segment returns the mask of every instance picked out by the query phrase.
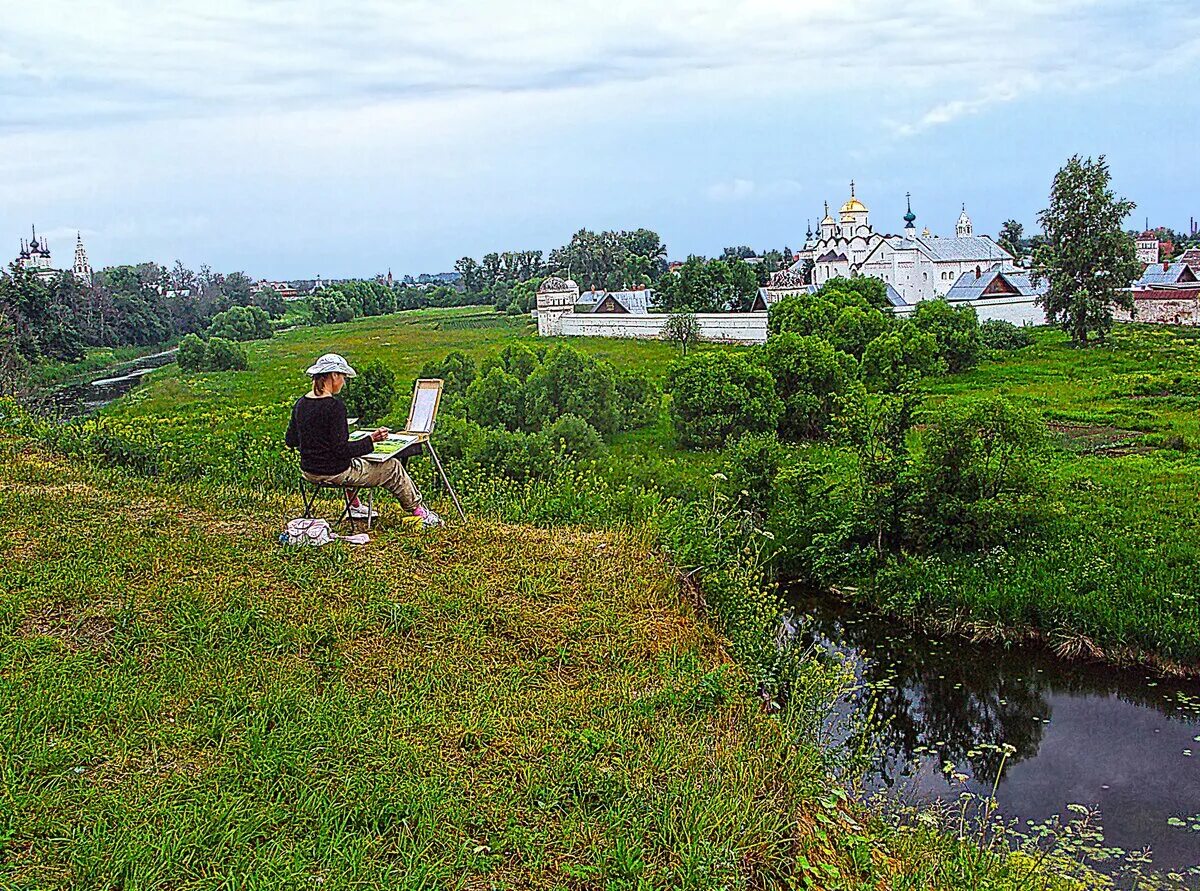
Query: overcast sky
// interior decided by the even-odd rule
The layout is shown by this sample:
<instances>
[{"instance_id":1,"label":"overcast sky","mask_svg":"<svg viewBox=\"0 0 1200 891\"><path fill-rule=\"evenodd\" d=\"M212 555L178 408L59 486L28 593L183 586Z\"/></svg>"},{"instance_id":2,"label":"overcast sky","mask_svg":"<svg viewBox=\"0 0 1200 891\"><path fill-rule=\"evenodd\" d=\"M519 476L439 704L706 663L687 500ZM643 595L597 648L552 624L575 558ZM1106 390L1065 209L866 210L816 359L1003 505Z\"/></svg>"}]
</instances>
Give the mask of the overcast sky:
<instances>
[{"instance_id":1,"label":"overcast sky","mask_svg":"<svg viewBox=\"0 0 1200 891\"><path fill-rule=\"evenodd\" d=\"M81 230L95 266L156 259L285 278L444 270L465 253L557 246L579 228L654 228L676 258L738 244L797 248L826 201L840 206L852 177L877 229L899 231L908 190L921 226L946 235L965 201L979 232L994 233L1008 216L1032 228L1054 172L1071 153L1108 154L1118 191L1137 202L1136 220L1182 228L1200 211L1197 145L1200 5L1191 0L1132 3L1109 0L621 0L526 2L234 0L37 0L0 19L0 258L14 253L32 221L49 235L57 266L69 264L75 230Z\"/></svg>"}]
</instances>

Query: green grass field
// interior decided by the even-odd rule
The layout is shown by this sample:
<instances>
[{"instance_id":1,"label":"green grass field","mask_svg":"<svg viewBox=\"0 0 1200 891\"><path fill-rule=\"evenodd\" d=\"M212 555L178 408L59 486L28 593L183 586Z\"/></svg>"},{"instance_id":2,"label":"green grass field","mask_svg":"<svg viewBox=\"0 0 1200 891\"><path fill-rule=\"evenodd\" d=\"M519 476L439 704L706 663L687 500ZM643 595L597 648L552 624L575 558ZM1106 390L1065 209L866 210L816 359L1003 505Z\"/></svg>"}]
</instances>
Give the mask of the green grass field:
<instances>
[{"instance_id":1,"label":"green grass field","mask_svg":"<svg viewBox=\"0 0 1200 891\"><path fill-rule=\"evenodd\" d=\"M971 371L925 382L930 402L960 401L994 393L1034 406L1047 420L1059 441L1040 466L1045 493L1043 522L998 550L958 557L909 559L888 579L862 581L860 592L895 615L944 628L1010 638L1040 637L1065 654L1103 657L1120 662L1149 660L1177 671L1200 669L1200 450L1200 336L1175 329L1119 327L1107 346L1074 350L1059 331L1039 330L1034 346L984 362ZM406 386L425 362L459 349L481 361L511 343L543 344L526 319L499 316L486 309L466 308L408 313L327 327L298 329L249 346L251 371L181 376L173 366L156 372L149 383L107 411L109 417L151 427L153 433L210 462L239 460L233 445L241 437L273 442L281 434L292 402L306 387L305 368L320 353L339 350L354 363L380 358L397 373L402 392L389 423L402 426L407 409ZM678 450L666 412L653 425L616 436L597 472L615 489L653 488L663 494L689 498L711 486L710 475L724 467L722 455ZM661 380L679 350L661 342L575 338L571 345Z\"/></svg>"},{"instance_id":2,"label":"green grass field","mask_svg":"<svg viewBox=\"0 0 1200 891\"><path fill-rule=\"evenodd\" d=\"M852 807L826 777L827 757L796 722L770 716L745 693L739 670L681 592L672 570L636 536L477 522L422 536L385 521L370 547L291 551L273 540L293 505L277 497L238 500L206 487L159 484L49 458L18 438L0 440L0 883L5 888L647 889L812 888L837 889L1080 889L1091 885L1048 875L1052 863L996 855L919 824L906 832Z\"/></svg>"}]
</instances>

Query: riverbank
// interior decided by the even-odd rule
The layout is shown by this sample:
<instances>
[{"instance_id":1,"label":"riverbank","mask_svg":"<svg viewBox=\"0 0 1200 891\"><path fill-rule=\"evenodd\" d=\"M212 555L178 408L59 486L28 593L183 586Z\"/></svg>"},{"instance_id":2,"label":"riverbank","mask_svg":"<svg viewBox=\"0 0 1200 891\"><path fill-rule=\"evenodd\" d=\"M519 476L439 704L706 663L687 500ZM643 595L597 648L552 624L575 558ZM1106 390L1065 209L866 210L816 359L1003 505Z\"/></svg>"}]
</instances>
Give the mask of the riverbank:
<instances>
[{"instance_id":1,"label":"riverbank","mask_svg":"<svg viewBox=\"0 0 1200 891\"><path fill-rule=\"evenodd\" d=\"M68 383L100 371L133 362L138 359L166 351L173 347L172 342L151 346L108 347L90 348L82 360L70 363L56 362L43 364L36 367L30 376L29 389L36 391L43 390Z\"/></svg>"},{"instance_id":2,"label":"riverbank","mask_svg":"<svg viewBox=\"0 0 1200 891\"><path fill-rule=\"evenodd\" d=\"M477 888L1023 888L1080 889L1093 884L1049 875L1054 862L985 851L918 822L903 828L853 806L827 777L831 757L798 724L770 715L751 697L725 646L682 597L671 569L636 536L476 522L416 536L385 517L370 546L293 550L274 544L279 527L295 506L283 498L160 483L65 463L13 438L0 438L0 548L4 597L0 636L0 739L6 797L1 873L8 884L39 887L208 886L229 875L266 887L318 882L325 888L393 884Z\"/></svg>"}]
</instances>

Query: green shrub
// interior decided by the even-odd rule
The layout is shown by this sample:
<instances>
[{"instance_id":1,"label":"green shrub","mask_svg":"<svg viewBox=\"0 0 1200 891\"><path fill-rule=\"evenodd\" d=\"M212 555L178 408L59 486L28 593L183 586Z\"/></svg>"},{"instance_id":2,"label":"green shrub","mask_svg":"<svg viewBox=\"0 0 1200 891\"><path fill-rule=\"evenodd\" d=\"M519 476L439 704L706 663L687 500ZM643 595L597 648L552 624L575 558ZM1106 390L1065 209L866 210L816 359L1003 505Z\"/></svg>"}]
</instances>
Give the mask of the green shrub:
<instances>
[{"instance_id":1,"label":"green shrub","mask_svg":"<svg viewBox=\"0 0 1200 891\"><path fill-rule=\"evenodd\" d=\"M616 376L614 366L564 345L554 347L546 356L542 364L530 374L525 384L526 429L539 430L565 414L573 414L585 420L606 438L617 432L619 415L616 394Z\"/></svg>"},{"instance_id":2,"label":"green shrub","mask_svg":"<svg viewBox=\"0 0 1200 891\"><path fill-rule=\"evenodd\" d=\"M474 422L487 427L502 427L509 430L520 430L526 421L522 383L517 377L509 373L499 364L494 364L483 376L475 379L467 389L464 401L468 417Z\"/></svg>"},{"instance_id":3,"label":"green shrub","mask_svg":"<svg viewBox=\"0 0 1200 891\"><path fill-rule=\"evenodd\" d=\"M768 337L784 333L792 333L805 336L819 336L828 337L838 316L840 311L837 305L816 295L800 294L787 296L770 307L768 317Z\"/></svg>"},{"instance_id":4,"label":"green shrub","mask_svg":"<svg viewBox=\"0 0 1200 891\"><path fill-rule=\"evenodd\" d=\"M754 361L744 354L725 351L713 351L693 355L676 362L669 373L672 421L680 444L686 448L701 449L721 447L730 437L775 430L784 406L777 395L771 373L758 361Z\"/></svg>"},{"instance_id":5,"label":"green shrub","mask_svg":"<svg viewBox=\"0 0 1200 891\"><path fill-rule=\"evenodd\" d=\"M840 311L831 329L826 336L835 348L860 360L868 344L889 328L891 319L878 309L866 309L856 306L847 306Z\"/></svg>"},{"instance_id":6,"label":"green shrub","mask_svg":"<svg viewBox=\"0 0 1200 891\"><path fill-rule=\"evenodd\" d=\"M980 359L982 346L977 315L972 306L953 307L943 299L921 301L912 315L912 322L920 331L933 335L937 342L939 355L951 373L957 373L974 367Z\"/></svg>"},{"instance_id":7,"label":"green shrub","mask_svg":"<svg viewBox=\"0 0 1200 891\"><path fill-rule=\"evenodd\" d=\"M816 337L785 333L769 338L765 348L766 366L774 379L775 389L783 403L784 409L779 425L780 436L792 440L817 438L823 435L832 417L836 401L856 375L858 369L852 357L833 348L827 340Z\"/></svg>"},{"instance_id":8,"label":"green shrub","mask_svg":"<svg viewBox=\"0 0 1200 891\"><path fill-rule=\"evenodd\" d=\"M206 345L202 370L207 371L244 370L248 367L248 361L246 353L238 344L220 337L211 337Z\"/></svg>"},{"instance_id":9,"label":"green shrub","mask_svg":"<svg viewBox=\"0 0 1200 891\"><path fill-rule=\"evenodd\" d=\"M444 383L444 394L450 396L464 396L470 384L477 378L477 369L474 360L468 355L460 351L452 351L440 362L427 362L421 370L418 377L442 379Z\"/></svg>"},{"instance_id":10,"label":"green shrub","mask_svg":"<svg viewBox=\"0 0 1200 891\"><path fill-rule=\"evenodd\" d=\"M616 378L618 429L623 430L630 430L649 425L657 417L661 407L661 395L659 390L646 374L636 371L627 370L616 372Z\"/></svg>"},{"instance_id":11,"label":"green shrub","mask_svg":"<svg viewBox=\"0 0 1200 891\"><path fill-rule=\"evenodd\" d=\"M944 373L946 369L945 361L941 356L936 338L931 334L924 333L910 323L902 323L893 329L878 336L867 345L862 357L862 377L869 389L878 392L894 392L926 376Z\"/></svg>"},{"instance_id":12,"label":"green shrub","mask_svg":"<svg viewBox=\"0 0 1200 891\"><path fill-rule=\"evenodd\" d=\"M194 333L185 336L181 339L176 356L177 363L182 371L200 371L205 364L206 346L205 341Z\"/></svg>"},{"instance_id":13,"label":"green shrub","mask_svg":"<svg viewBox=\"0 0 1200 891\"><path fill-rule=\"evenodd\" d=\"M269 338L273 336L273 329L268 315L262 308L255 306L235 306L214 316L208 330L209 339L216 337L239 342Z\"/></svg>"},{"instance_id":14,"label":"green shrub","mask_svg":"<svg viewBox=\"0 0 1200 891\"><path fill-rule=\"evenodd\" d=\"M551 452L556 455L564 455L579 459L596 457L602 450L602 440L598 432L583 419L571 414L565 414L544 429L540 435L544 438Z\"/></svg>"},{"instance_id":15,"label":"green shrub","mask_svg":"<svg viewBox=\"0 0 1200 891\"><path fill-rule=\"evenodd\" d=\"M1009 322L998 319L988 319L980 324L980 334L982 345L989 350L1000 351L1016 350L1033 344L1033 335L1031 330L1026 326L1019 327Z\"/></svg>"},{"instance_id":16,"label":"green shrub","mask_svg":"<svg viewBox=\"0 0 1200 891\"><path fill-rule=\"evenodd\" d=\"M381 360L372 360L360 369L357 377L349 379L342 395L348 415L359 417L359 423L363 425L374 425L390 413L396 394L395 374Z\"/></svg>"},{"instance_id":17,"label":"green shrub","mask_svg":"<svg viewBox=\"0 0 1200 891\"><path fill-rule=\"evenodd\" d=\"M1002 543L1010 532L1034 516L1041 461L1047 434L1039 415L1028 409L1013 405L1001 397L989 397L957 408L943 408L930 415L920 437L920 451L914 467L916 492L911 509L915 521L910 526L915 547L929 550L946 545L968 551Z\"/></svg>"},{"instance_id":18,"label":"green shrub","mask_svg":"<svg viewBox=\"0 0 1200 891\"><path fill-rule=\"evenodd\" d=\"M726 489L730 498L761 520L769 514L774 503L774 490L776 476L783 461L784 451L774 432L745 434L727 447L725 454Z\"/></svg>"}]
</instances>

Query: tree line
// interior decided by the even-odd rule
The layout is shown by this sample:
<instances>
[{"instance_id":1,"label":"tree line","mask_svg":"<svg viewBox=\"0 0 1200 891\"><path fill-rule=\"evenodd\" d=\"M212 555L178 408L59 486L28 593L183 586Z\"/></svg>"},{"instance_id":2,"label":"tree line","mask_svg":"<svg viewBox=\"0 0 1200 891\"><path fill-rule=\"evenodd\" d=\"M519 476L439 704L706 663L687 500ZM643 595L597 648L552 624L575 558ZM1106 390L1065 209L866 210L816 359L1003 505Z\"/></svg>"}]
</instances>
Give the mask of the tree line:
<instances>
[{"instance_id":1,"label":"tree line","mask_svg":"<svg viewBox=\"0 0 1200 891\"><path fill-rule=\"evenodd\" d=\"M216 315L237 306L257 306L274 317L283 313L282 301L275 292L252 293L252 281L242 272L218 273L205 266L194 272L179 262L169 268L152 263L111 267L97 272L89 285L65 271L45 280L13 264L0 273L0 393L22 389L30 371L45 362L75 362L83 358L88 347L149 346L168 342L187 334L206 331Z\"/></svg>"}]
</instances>

